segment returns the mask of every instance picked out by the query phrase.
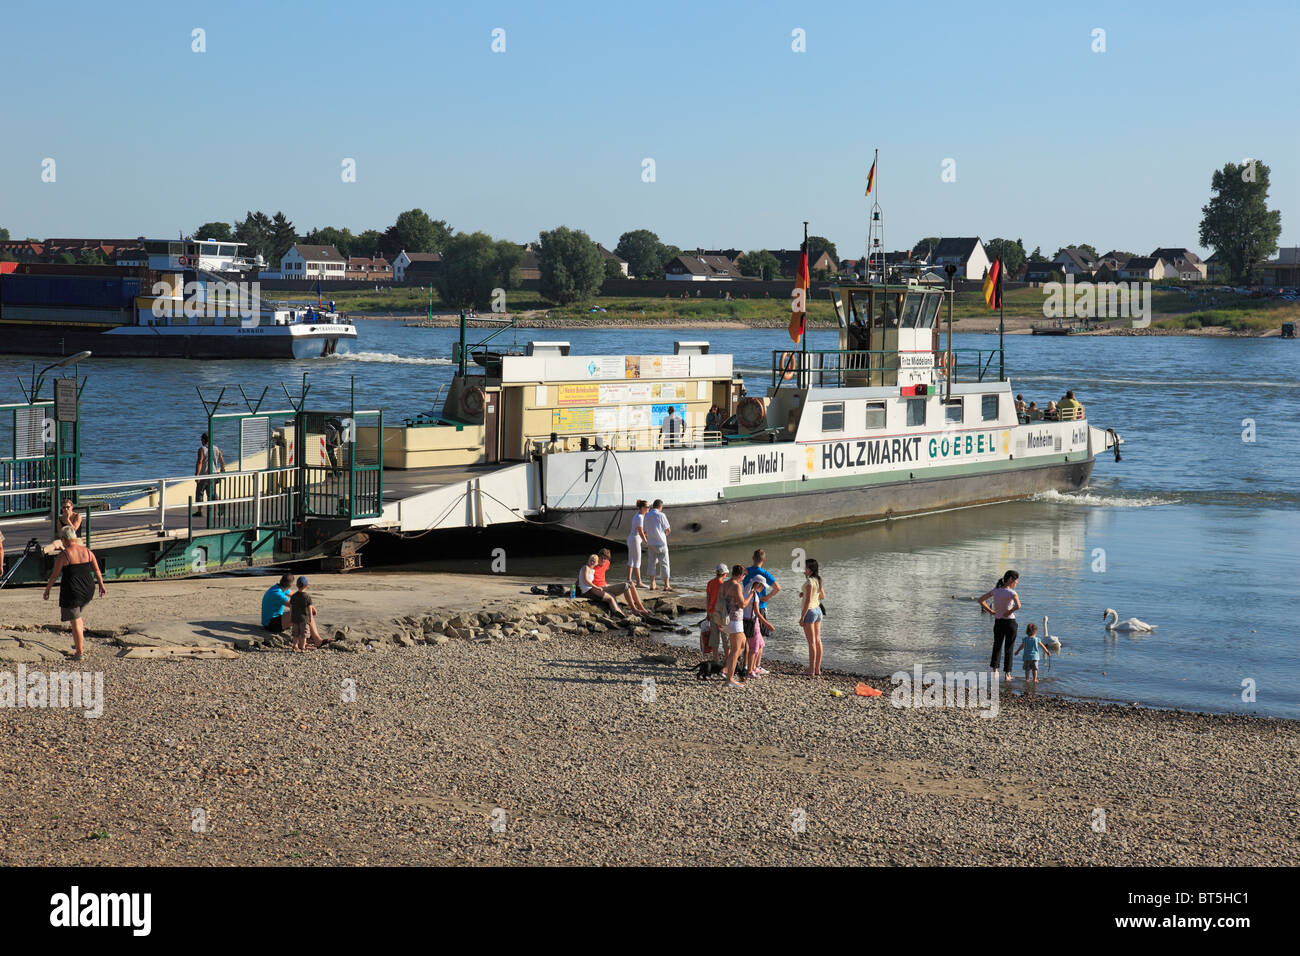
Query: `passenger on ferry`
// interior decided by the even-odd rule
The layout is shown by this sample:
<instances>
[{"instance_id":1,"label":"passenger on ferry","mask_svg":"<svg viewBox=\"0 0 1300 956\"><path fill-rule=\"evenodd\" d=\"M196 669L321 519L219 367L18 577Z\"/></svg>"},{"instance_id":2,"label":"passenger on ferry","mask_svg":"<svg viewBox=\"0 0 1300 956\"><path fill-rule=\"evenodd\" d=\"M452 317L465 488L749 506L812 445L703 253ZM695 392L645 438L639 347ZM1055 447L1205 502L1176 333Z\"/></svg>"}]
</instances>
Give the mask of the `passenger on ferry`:
<instances>
[{"instance_id":1,"label":"passenger on ferry","mask_svg":"<svg viewBox=\"0 0 1300 956\"><path fill-rule=\"evenodd\" d=\"M1043 416L1044 420L1051 421L1059 421L1059 414L1057 405L1054 401L1050 401L1044 411Z\"/></svg>"},{"instance_id":2,"label":"passenger on ferry","mask_svg":"<svg viewBox=\"0 0 1300 956\"><path fill-rule=\"evenodd\" d=\"M705 431L715 433L721 431L722 421L722 417L719 409L717 405L712 405L706 417Z\"/></svg>"},{"instance_id":3,"label":"passenger on ferry","mask_svg":"<svg viewBox=\"0 0 1300 956\"><path fill-rule=\"evenodd\" d=\"M1026 415L1029 421L1042 421L1044 417L1044 411L1038 407L1036 401L1031 401L1026 411Z\"/></svg>"},{"instance_id":4,"label":"passenger on ferry","mask_svg":"<svg viewBox=\"0 0 1300 956\"><path fill-rule=\"evenodd\" d=\"M1081 403L1077 401L1072 390L1069 390L1058 405L1059 416L1061 420L1072 420L1084 418L1084 407Z\"/></svg>"},{"instance_id":5,"label":"passenger on ferry","mask_svg":"<svg viewBox=\"0 0 1300 956\"><path fill-rule=\"evenodd\" d=\"M1017 394L1015 400L1015 409L1017 416L1023 420L1026 414L1026 405L1022 394Z\"/></svg>"}]
</instances>

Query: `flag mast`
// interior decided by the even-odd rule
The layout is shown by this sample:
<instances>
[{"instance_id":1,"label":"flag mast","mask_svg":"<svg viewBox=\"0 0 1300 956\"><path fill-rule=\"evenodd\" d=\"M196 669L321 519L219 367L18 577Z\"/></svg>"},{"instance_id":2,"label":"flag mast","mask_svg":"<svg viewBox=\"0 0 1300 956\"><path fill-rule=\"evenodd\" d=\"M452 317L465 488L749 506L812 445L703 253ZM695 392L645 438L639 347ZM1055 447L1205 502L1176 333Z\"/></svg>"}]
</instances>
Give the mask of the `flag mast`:
<instances>
[{"instance_id":1,"label":"flag mast","mask_svg":"<svg viewBox=\"0 0 1300 956\"><path fill-rule=\"evenodd\" d=\"M801 337L801 347L803 355L801 362L804 372L805 381L801 381L801 387L808 387L809 383L807 372L808 307L807 301L811 285L810 264L807 279L808 284L804 291L804 300L803 333ZM802 252L802 260L807 264L809 255L808 240L808 221L803 221L804 233Z\"/></svg>"},{"instance_id":2,"label":"flag mast","mask_svg":"<svg viewBox=\"0 0 1300 956\"><path fill-rule=\"evenodd\" d=\"M999 347L1000 381L1005 381L1005 357L1003 340L1005 328L1005 309L1003 295L1003 278L1004 266L999 262L997 281L997 293L999 305Z\"/></svg>"}]
</instances>

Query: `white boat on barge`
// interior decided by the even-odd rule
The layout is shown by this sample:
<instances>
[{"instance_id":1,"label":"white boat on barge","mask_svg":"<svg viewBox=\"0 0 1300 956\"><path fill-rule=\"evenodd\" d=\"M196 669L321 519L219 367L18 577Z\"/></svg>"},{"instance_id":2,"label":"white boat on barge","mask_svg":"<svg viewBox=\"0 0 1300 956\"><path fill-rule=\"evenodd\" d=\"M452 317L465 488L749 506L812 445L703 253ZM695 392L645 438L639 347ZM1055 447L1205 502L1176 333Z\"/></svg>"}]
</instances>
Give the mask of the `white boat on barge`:
<instances>
[{"instance_id":1,"label":"white boat on barge","mask_svg":"<svg viewBox=\"0 0 1300 956\"><path fill-rule=\"evenodd\" d=\"M142 240L148 265L108 266L25 264L0 278L0 353L68 356L87 349L99 357L148 357L197 359L310 358L351 351L357 339L356 327L331 308L263 301L258 281L243 278L261 262L241 256L241 243L206 240Z\"/></svg>"},{"instance_id":2,"label":"white boat on barge","mask_svg":"<svg viewBox=\"0 0 1300 956\"><path fill-rule=\"evenodd\" d=\"M711 354L708 342L677 342L673 355L577 356L566 343L533 342L524 355L483 350L474 356L483 371L470 370L463 328L456 373L439 417L385 432L384 459L387 468L482 467L481 477L393 504L384 521L406 532L459 527L528 520L613 543L626 539L636 500L662 498L671 509L675 544L703 544L767 532L880 520L1021 499L1046 491L1074 491L1087 485L1098 455L1117 450L1121 440L1114 430L1093 427L1082 413L1064 421L1023 421L1017 416L1011 384L1002 377L999 351L940 347L938 321L947 291L917 286L850 285L835 289L839 349L773 353L771 384L762 398L747 394L729 355ZM729 424L711 431L705 421L713 404L723 409ZM683 430L670 433L662 425L670 407L682 418Z\"/></svg>"}]
</instances>

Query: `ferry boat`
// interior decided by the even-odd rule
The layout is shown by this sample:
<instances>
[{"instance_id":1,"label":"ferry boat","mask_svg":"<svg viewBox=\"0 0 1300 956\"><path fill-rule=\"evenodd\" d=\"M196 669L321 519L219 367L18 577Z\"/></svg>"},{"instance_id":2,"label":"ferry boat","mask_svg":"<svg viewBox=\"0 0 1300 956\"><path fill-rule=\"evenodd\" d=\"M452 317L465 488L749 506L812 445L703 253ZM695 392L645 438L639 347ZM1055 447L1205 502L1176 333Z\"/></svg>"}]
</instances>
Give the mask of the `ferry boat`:
<instances>
[{"instance_id":1,"label":"ferry boat","mask_svg":"<svg viewBox=\"0 0 1300 956\"><path fill-rule=\"evenodd\" d=\"M309 358L350 351L358 336L355 326L332 309L262 301L256 281L243 278L262 263L240 255L241 242L143 240L148 264L117 266L22 264L0 277L0 354L67 355L90 349L97 357L162 357L196 359Z\"/></svg>"},{"instance_id":2,"label":"ferry boat","mask_svg":"<svg viewBox=\"0 0 1300 956\"><path fill-rule=\"evenodd\" d=\"M940 346L940 318L951 291L930 286L849 284L831 290L840 332L836 349L775 351L764 395L749 395L730 355L713 354L707 342L679 341L672 355L573 355L567 342L533 342L523 353L466 346L464 319L454 357L458 366L440 413L384 433L384 464L389 468L492 465L509 478L492 486L494 499L512 501L516 516L612 543L627 538L636 500L662 498L671 515L674 544L711 543L769 531L878 520L1022 499L1045 491L1077 491L1088 483L1098 455L1118 451L1122 440L1113 429L1091 426L1083 410L1061 421L1021 421L999 349L957 349ZM427 527L419 507L434 516L458 509L467 495L463 481L384 515L407 531ZM710 407L722 409L723 427L709 427ZM484 479L473 479L471 494L486 495Z\"/></svg>"}]
</instances>

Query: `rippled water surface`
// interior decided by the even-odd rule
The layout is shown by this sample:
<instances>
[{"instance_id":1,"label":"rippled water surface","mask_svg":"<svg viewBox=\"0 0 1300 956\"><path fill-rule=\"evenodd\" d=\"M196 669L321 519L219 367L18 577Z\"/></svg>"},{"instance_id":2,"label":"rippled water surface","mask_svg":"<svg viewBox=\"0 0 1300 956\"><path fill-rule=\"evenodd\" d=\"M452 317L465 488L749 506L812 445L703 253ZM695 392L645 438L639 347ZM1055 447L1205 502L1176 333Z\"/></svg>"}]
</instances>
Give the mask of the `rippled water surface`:
<instances>
[{"instance_id":1,"label":"rippled water surface","mask_svg":"<svg viewBox=\"0 0 1300 956\"><path fill-rule=\"evenodd\" d=\"M826 665L880 674L921 664L930 669L967 669L988 665L991 626L967 597L982 593L1007 566L1021 571L1022 621L1049 619L1065 650L1043 673L1044 690L1156 705L1300 717L1300 629L1295 624L1300 546L1300 374L1300 344L1277 339L1042 337L1007 336L1007 369L1016 391L1043 404L1075 388L1094 425L1115 427L1126 439L1121 463L1100 459L1088 492L795 537L778 532L756 540L786 590L770 610L778 629L768 652L802 660L805 643L796 625L798 576L791 568L791 551L800 547L822 562L828 597L824 635ZM353 379L359 407L383 407L389 422L429 409L438 385L450 379L453 329L413 329L378 321L360 323L361 352L351 356L293 362L87 361L84 399L85 482L186 474L206 418L195 389L240 382L254 396L269 384L266 406L286 407L281 382L296 393L306 370L314 404L346 404ZM567 329L506 332L504 342L567 338L577 353L671 352L673 340L708 338L716 351L733 353L753 392L765 387L771 351L789 344L781 330L582 331ZM674 553L676 580L701 585L716 561L742 562L746 548L730 546ZM1108 636L1101 624L1105 607L1159 625L1152 634ZM511 566L569 579L576 563L558 559ZM0 381L30 374L31 360L0 356ZM990 348L997 336L957 335L957 347ZM812 333L809 348L835 348L832 333ZM1255 701L1243 701L1243 688L1254 687ZM17 401L16 383L0 393Z\"/></svg>"}]
</instances>

